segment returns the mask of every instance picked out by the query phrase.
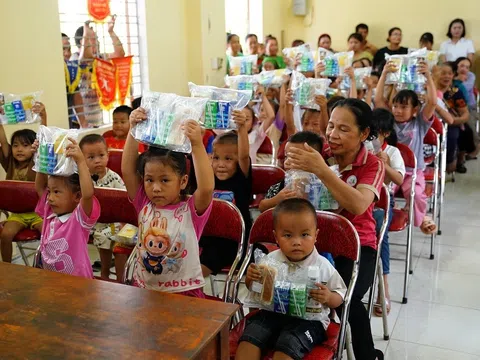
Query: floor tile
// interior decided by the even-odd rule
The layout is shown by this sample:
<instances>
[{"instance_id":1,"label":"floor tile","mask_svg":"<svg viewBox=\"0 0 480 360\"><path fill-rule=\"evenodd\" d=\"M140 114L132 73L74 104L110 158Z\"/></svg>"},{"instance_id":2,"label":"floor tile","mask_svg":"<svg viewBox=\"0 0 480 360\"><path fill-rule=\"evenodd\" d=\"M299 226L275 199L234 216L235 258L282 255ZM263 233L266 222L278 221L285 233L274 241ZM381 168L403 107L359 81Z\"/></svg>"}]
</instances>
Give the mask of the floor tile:
<instances>
[{"instance_id":1,"label":"floor tile","mask_svg":"<svg viewBox=\"0 0 480 360\"><path fill-rule=\"evenodd\" d=\"M412 360L416 359L441 360L479 360L480 357L471 354L461 353L457 351L453 351L434 347L392 340L391 340L388 346L388 348L385 354L385 359L390 360L405 360L407 359Z\"/></svg>"},{"instance_id":2,"label":"floor tile","mask_svg":"<svg viewBox=\"0 0 480 360\"><path fill-rule=\"evenodd\" d=\"M400 313L392 334L392 339L436 347L473 354L480 354L479 330L480 318L480 311L476 310L438 304L415 300L410 300L406 306L402 306Z\"/></svg>"}]
</instances>

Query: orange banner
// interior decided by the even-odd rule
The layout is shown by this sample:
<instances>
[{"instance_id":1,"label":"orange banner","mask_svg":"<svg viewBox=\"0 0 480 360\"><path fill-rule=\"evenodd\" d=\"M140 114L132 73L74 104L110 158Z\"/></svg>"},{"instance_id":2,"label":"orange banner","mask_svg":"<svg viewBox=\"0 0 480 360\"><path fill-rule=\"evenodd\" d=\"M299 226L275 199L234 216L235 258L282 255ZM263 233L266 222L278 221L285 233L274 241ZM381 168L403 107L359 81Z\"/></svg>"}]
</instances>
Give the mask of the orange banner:
<instances>
[{"instance_id":1,"label":"orange banner","mask_svg":"<svg viewBox=\"0 0 480 360\"><path fill-rule=\"evenodd\" d=\"M125 105L125 100L129 93L131 84L132 76L132 60L133 56L128 56L121 58L113 58L112 60L116 68L116 73L117 95L117 99L121 105Z\"/></svg>"},{"instance_id":2,"label":"orange banner","mask_svg":"<svg viewBox=\"0 0 480 360\"><path fill-rule=\"evenodd\" d=\"M110 15L110 0L87 0L88 4L88 12L89 14L95 22L102 22L106 17Z\"/></svg>"},{"instance_id":3,"label":"orange banner","mask_svg":"<svg viewBox=\"0 0 480 360\"><path fill-rule=\"evenodd\" d=\"M94 61L93 66L92 83L96 90L98 96L100 100L99 102L102 109L106 110L110 110L114 105L115 100L116 96L116 86L115 65L108 61L97 58Z\"/></svg>"}]
</instances>

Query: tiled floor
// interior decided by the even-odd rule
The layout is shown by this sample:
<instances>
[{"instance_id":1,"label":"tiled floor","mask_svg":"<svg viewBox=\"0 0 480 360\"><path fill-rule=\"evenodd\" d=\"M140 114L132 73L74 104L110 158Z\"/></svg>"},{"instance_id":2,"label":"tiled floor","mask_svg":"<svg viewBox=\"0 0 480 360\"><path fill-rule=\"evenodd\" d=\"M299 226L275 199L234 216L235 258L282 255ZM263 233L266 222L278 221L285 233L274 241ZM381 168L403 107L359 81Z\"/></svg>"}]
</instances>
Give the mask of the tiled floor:
<instances>
[{"instance_id":1,"label":"tiled floor","mask_svg":"<svg viewBox=\"0 0 480 360\"><path fill-rule=\"evenodd\" d=\"M415 230L413 249L413 274L410 279L407 304L401 305L403 285L403 262L392 261L389 279L392 304L392 309L388 318L390 334L390 341L384 341L381 318L372 318L372 329L376 346L385 352L385 358L389 360L411 359L446 360L480 360L480 281L480 221L480 160L467 163L468 173L463 175L457 175L455 183L447 183L444 214L442 224L442 235L437 237L434 261L429 259L430 239ZM399 257L404 254L405 248L391 246L391 257ZM404 233L391 237L391 242L403 242L405 237ZM98 252L92 246L89 250L92 262L98 259ZM210 285L205 290L209 292Z\"/></svg>"},{"instance_id":2,"label":"tiled floor","mask_svg":"<svg viewBox=\"0 0 480 360\"><path fill-rule=\"evenodd\" d=\"M480 359L480 290L477 286L480 282L480 268L477 264L480 260L480 224L478 220L480 215L480 161L467 162L468 174L456 175L456 183L447 183L444 214L442 222L442 235L437 237L434 261L429 259L430 239L416 231L414 236L413 257L413 272L408 291L408 304L401 305L403 285L403 263L393 261L389 279L392 302L392 310L388 318L390 333L390 341L384 341L381 318L372 318L372 329L377 348L385 350L385 358L389 360L412 359L473 359ZM404 248L393 247L392 256L403 254ZM402 239L396 236L392 239Z\"/></svg>"}]
</instances>

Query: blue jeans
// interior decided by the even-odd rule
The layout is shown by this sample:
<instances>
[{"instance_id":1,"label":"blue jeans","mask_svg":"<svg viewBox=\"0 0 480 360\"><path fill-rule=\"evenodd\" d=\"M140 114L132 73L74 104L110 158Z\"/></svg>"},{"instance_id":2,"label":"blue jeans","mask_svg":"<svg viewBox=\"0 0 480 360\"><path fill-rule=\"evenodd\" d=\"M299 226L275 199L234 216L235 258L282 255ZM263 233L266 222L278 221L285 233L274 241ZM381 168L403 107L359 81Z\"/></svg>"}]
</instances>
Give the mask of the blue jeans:
<instances>
[{"instance_id":1,"label":"blue jeans","mask_svg":"<svg viewBox=\"0 0 480 360\"><path fill-rule=\"evenodd\" d=\"M382 244L381 252L380 256L382 261L383 272L384 276L389 274L390 264L389 238L388 230L390 226L392 219L393 213L393 209L395 204L393 200L393 195L391 199L386 231L385 232ZM376 222L376 231L377 235L380 233L383 222L384 214L384 209L374 208L373 215Z\"/></svg>"}]
</instances>

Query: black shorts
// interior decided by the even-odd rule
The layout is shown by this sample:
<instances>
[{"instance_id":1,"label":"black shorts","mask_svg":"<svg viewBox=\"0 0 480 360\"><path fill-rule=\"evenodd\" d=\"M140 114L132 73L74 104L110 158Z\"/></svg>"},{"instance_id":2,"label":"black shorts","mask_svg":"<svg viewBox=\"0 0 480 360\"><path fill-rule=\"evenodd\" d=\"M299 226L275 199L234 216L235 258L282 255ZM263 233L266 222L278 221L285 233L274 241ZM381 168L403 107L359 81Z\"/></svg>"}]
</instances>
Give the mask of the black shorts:
<instances>
[{"instance_id":1,"label":"black shorts","mask_svg":"<svg viewBox=\"0 0 480 360\"><path fill-rule=\"evenodd\" d=\"M263 310L260 311L248 319L244 332L238 342L245 341L254 345L264 351L270 349L284 353L294 359L303 359L316 346L324 342L327 338L325 329L320 321L309 321Z\"/></svg>"},{"instance_id":2,"label":"black shorts","mask_svg":"<svg viewBox=\"0 0 480 360\"><path fill-rule=\"evenodd\" d=\"M199 242L199 246L202 250L200 256L200 263L210 269L214 275L218 273L222 269L232 264L236 256L238 248L238 243L234 241L227 239L215 237L211 237L203 236Z\"/></svg>"}]
</instances>

